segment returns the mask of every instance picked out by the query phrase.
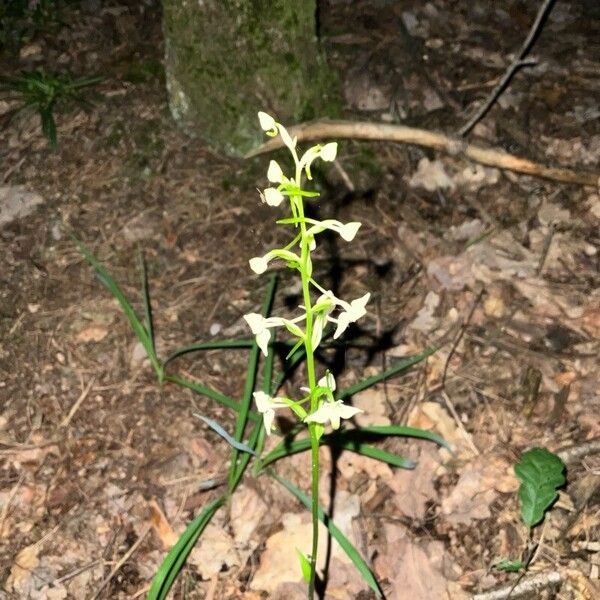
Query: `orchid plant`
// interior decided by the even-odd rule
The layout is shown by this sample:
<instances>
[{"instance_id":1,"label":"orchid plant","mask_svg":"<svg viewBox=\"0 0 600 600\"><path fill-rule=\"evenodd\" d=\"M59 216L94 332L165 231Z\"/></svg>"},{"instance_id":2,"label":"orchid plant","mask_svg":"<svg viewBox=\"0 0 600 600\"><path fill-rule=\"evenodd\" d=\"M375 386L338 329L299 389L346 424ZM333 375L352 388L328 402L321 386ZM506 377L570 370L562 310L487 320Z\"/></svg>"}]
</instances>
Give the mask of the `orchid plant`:
<instances>
[{"instance_id":1,"label":"orchid plant","mask_svg":"<svg viewBox=\"0 0 600 600\"><path fill-rule=\"evenodd\" d=\"M261 200L270 206L278 207L285 203L289 208L291 216L277 220L278 224L292 227L292 239L286 246L270 250L265 255L249 259L250 268L257 274L264 273L272 260L283 260L288 267L298 272L301 280L303 304L299 306L301 314L293 320L274 316L266 318L255 312L244 316L263 354L267 357L273 328L285 328L297 340L290 354L303 344L306 358L306 373L308 386L303 388L304 396L296 400L282 396L272 397L261 390L253 393L257 409L262 415L266 433L271 436L274 426L275 411L288 407L308 428L311 444L312 553L308 558L310 569L308 598L314 597L318 528L319 442L328 424L335 430L339 429L341 419L349 419L361 411L334 398L336 383L333 375L328 372L317 380L314 352L322 341L324 328L329 321L336 325L334 339L338 339L350 325L365 315L370 292L348 303L337 297L314 279L311 254L316 248L316 237L327 230L336 232L346 242L352 242L362 224L358 222L342 223L334 219L317 220L306 217L304 203L315 198L320 194L302 188L303 178L312 179L311 165L317 159L330 162L336 159L337 143L333 142L322 145L315 145L299 156L296 138L292 138L284 126L265 112L258 112L261 128L271 137L279 136L291 154L295 165L293 176L289 177L275 160L271 160L267 172L267 178L272 185L261 192Z\"/></svg>"},{"instance_id":2,"label":"orchid plant","mask_svg":"<svg viewBox=\"0 0 600 600\"><path fill-rule=\"evenodd\" d=\"M319 519L352 562L377 598L382 598L383 594L368 564L331 518L318 506L319 464L319 445L326 445L379 460L396 468L414 468L414 462L370 443L389 436L406 436L427 440L446 447L446 442L435 433L403 425L385 425L362 427L341 427L342 423L361 411L343 401L355 394L403 372L437 351L435 346L399 360L378 374L367 377L342 390L338 389L333 374L328 371L317 373L315 351L331 336L337 340L350 325L365 315L370 297L369 293L348 302L337 297L313 278L312 255L316 248L318 235L327 230L337 233L346 243L353 240L362 225L357 222L342 223L332 219L317 220L305 216L305 202L312 202L320 194L303 189L303 181L312 179L311 166L318 159L328 162L335 160L338 146L334 143L313 146L299 157L297 143L283 126L263 111L258 116L262 129L271 137L279 136L292 155L294 166L293 176L288 176L276 161L270 161L267 174L270 185L260 193L262 201L273 207L289 206L290 214L276 222L292 230L290 243L250 260L250 268L257 274L265 273L273 261L282 261L300 275L302 299L298 315L287 318L270 314L278 278L271 277L260 313L248 313L244 318L252 334L252 339L201 341L178 348L162 359L157 352L151 303L145 263L141 255L143 315L139 314L110 273L82 242L74 237L75 243L102 283L118 302L145 351L160 384L180 386L235 412L235 430L232 436L224 426L202 414L192 413L232 446L226 488L203 507L169 551L158 569L148 592L147 600L166 600L190 552L215 514L228 503L245 476L269 475L312 512L312 547L309 557L299 552L301 572L308 585L308 598L313 599L315 592ZM173 364L185 354L216 349L238 349L249 352L244 390L241 398L235 399L199 382L178 374ZM309 449L311 453L311 496L306 494L272 468L274 462ZM291 410L300 424L283 437L275 447L263 454L265 438L276 433L275 420L277 411ZM299 388L303 395L295 399L278 394L294 366L306 363L306 387ZM290 350L282 370L275 366L275 349ZM275 335L277 328L288 331L293 340L278 341ZM262 354L265 358L260 376L259 359ZM297 435L305 426L308 435Z\"/></svg>"}]
</instances>

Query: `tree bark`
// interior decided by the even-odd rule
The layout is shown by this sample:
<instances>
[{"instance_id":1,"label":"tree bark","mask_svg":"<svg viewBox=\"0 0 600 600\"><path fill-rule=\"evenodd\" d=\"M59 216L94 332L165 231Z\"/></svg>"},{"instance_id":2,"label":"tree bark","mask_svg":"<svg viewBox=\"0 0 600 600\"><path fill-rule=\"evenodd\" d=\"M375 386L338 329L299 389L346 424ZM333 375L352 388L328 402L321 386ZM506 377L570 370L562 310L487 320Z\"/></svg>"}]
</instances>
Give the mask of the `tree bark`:
<instances>
[{"instance_id":1,"label":"tree bark","mask_svg":"<svg viewBox=\"0 0 600 600\"><path fill-rule=\"evenodd\" d=\"M316 37L316 0L163 0L163 25L165 41L165 67L170 108L174 118L192 131L197 133L217 149L240 157L263 140L256 114L260 109L274 116L278 121L290 124L317 117L336 117L341 104L338 80L328 67Z\"/></svg>"}]
</instances>

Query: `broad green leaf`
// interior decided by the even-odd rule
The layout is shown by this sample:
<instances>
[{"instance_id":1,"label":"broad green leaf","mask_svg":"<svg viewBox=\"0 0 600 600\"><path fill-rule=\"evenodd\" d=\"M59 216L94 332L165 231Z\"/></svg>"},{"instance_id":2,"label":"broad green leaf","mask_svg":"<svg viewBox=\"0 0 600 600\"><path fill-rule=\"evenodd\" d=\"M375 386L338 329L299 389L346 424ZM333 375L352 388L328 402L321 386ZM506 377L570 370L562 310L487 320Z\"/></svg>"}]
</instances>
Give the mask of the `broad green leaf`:
<instances>
[{"instance_id":1,"label":"broad green leaf","mask_svg":"<svg viewBox=\"0 0 600 600\"><path fill-rule=\"evenodd\" d=\"M522 455L521 459L514 469L517 477L521 482L518 494L520 499L522 520L530 529L542 521L545 513L558 497L558 489L566 483L565 466L559 457L544 448L533 448Z\"/></svg>"},{"instance_id":2,"label":"broad green leaf","mask_svg":"<svg viewBox=\"0 0 600 600\"><path fill-rule=\"evenodd\" d=\"M164 559L155 576L146 600L165 600L175 580L196 542L218 509L225 504L228 497L222 496L209 503L194 520L188 526L185 531Z\"/></svg>"},{"instance_id":3,"label":"broad green leaf","mask_svg":"<svg viewBox=\"0 0 600 600\"><path fill-rule=\"evenodd\" d=\"M373 591L377 598L383 598L382 592L372 572L358 551L337 527L329 516L319 507L318 512L319 518L327 528L332 536L338 543L350 559L365 581ZM273 472L269 471L270 476L276 480L286 489L291 493L310 511L311 509L311 498L295 486L289 481Z\"/></svg>"}]
</instances>

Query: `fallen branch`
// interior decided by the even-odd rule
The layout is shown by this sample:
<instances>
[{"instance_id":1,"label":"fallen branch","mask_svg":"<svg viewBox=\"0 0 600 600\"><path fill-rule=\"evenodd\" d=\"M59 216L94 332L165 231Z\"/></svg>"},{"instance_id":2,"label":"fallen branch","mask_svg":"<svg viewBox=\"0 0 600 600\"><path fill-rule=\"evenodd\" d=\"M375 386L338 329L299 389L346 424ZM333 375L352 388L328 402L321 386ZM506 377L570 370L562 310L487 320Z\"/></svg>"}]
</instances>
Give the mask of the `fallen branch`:
<instances>
[{"instance_id":1,"label":"fallen branch","mask_svg":"<svg viewBox=\"0 0 600 600\"><path fill-rule=\"evenodd\" d=\"M532 47L544 21L556 0L545 0L540 7L527 37L523 43L518 53L488 97L486 101L473 116L459 131L461 136L467 135L471 130L488 111L507 87L514 74L520 69L524 67L536 64L536 62L525 58Z\"/></svg>"},{"instance_id":2,"label":"fallen branch","mask_svg":"<svg viewBox=\"0 0 600 600\"><path fill-rule=\"evenodd\" d=\"M393 124L347 121L320 120L301 124L289 129L290 136L297 136L299 141L313 141L326 138L333 139L357 139L387 141L411 144L442 150L451 155L464 157L484 165L557 181L592 186L600 186L600 174L582 172L560 167L551 167L520 157L509 154L499 149L487 148L467 143L461 139L452 137L445 134L422 129ZM270 140L247 153L245 159L273 151L283 146L282 138L278 137Z\"/></svg>"},{"instance_id":3,"label":"fallen branch","mask_svg":"<svg viewBox=\"0 0 600 600\"><path fill-rule=\"evenodd\" d=\"M557 571L550 571L526 578L513 589L512 583L503 587L498 589L483 593L474 595L472 600L507 600L509 597L515 600L519 598L528 597L538 598L543 590L551 588L556 588L562 583L562 575Z\"/></svg>"}]
</instances>

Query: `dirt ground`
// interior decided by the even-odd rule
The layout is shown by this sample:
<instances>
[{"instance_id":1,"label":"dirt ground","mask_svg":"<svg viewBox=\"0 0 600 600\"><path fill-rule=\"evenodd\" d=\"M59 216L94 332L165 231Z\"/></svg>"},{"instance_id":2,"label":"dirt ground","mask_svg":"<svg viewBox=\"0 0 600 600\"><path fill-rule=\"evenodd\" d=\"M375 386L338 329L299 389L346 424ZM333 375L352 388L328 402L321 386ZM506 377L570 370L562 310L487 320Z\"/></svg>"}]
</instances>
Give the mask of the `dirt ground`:
<instances>
[{"instance_id":1,"label":"dirt ground","mask_svg":"<svg viewBox=\"0 0 600 600\"><path fill-rule=\"evenodd\" d=\"M160 355L192 341L248 336L242 315L260 307L267 281L248 270L247 260L284 239L273 227L274 211L261 204L255 188L264 186L268 156L245 162L222 157L172 123L165 95L159 8L152 2L103 2L98 12L70 7L58 35L42 35L22 48L19 61L3 64L4 73L36 67L104 76L94 107L57 113L59 149L50 152L33 113L3 124L0 148L2 186L40 195L37 210L0 227L0 598L142 598L166 551L193 516L221 490L229 456L228 445L191 414L196 409L231 428L233 415L213 402L171 385L159 386L120 309L78 253L68 234L81 236L140 308L137 247L146 253ZM536 547L529 574L542 584L529 598L600 599L600 394L598 360L600 345L600 197L597 189L517 175L414 146L346 141L340 144L339 165L319 174L319 215L364 223L354 243L330 241L317 253L316 274L347 299L372 291L370 310L335 363L344 386L446 338L454 340L408 373L352 399L366 411L358 422L411 424L438 431L456 448L453 456L426 442L387 440L382 446L420 462L414 471L397 469L345 452L336 460L334 517L369 562L389 599L463 599L514 583L518 576L493 570L497 559L522 556L528 532L520 520L513 465L533 445L557 451L567 464L568 482L543 525L533 530ZM397 123L455 133L494 87L528 32L538 7L526 2L329 0L322 6L322 38L343 80L347 117ZM521 70L468 139L541 162L600 174L600 9L593 0L557 2L532 53L537 65ZM270 479L248 477L229 509L219 512L176 583L173 598L303 598L296 562L291 575L282 568L291 549L305 542L308 521L304 509ZM246 353L214 351L177 360L176 372L237 398L242 394ZM327 598L371 598L350 564L333 550ZM278 464L278 470L306 489L309 456L299 455ZM298 305L298 290L283 272L276 310ZM329 507L330 472L323 473L323 501Z\"/></svg>"}]
</instances>

